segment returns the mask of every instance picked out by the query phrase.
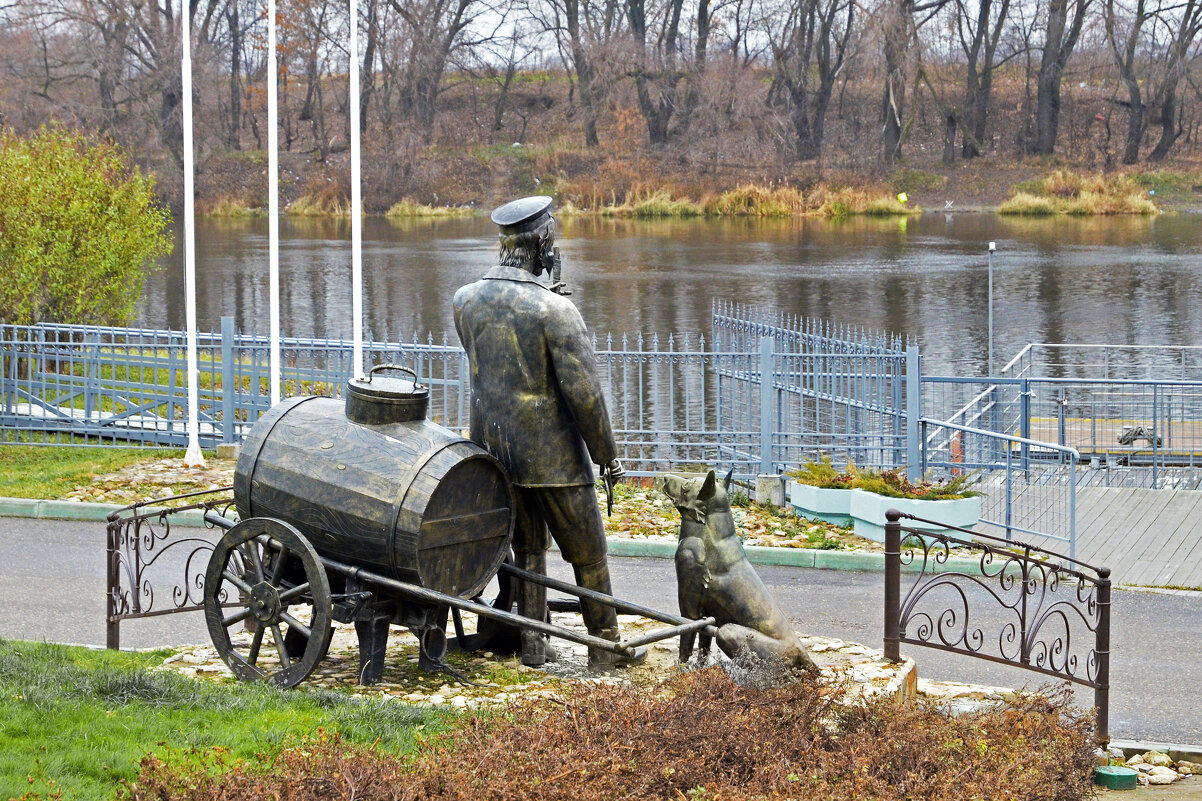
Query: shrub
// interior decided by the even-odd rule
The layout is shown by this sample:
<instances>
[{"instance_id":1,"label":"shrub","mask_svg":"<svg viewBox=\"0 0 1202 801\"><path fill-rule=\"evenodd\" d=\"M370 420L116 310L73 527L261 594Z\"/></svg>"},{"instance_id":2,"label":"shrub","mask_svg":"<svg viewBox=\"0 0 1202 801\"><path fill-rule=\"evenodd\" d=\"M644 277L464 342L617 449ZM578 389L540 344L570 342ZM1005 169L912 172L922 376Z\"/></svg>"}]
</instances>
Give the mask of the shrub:
<instances>
[{"instance_id":1,"label":"shrub","mask_svg":"<svg viewBox=\"0 0 1202 801\"><path fill-rule=\"evenodd\" d=\"M633 191L622 204L607 206L602 211L603 216L645 218L683 218L701 216L703 211L700 205L686 198L673 196L666 188L642 193Z\"/></svg>"},{"instance_id":2,"label":"shrub","mask_svg":"<svg viewBox=\"0 0 1202 801\"><path fill-rule=\"evenodd\" d=\"M747 184L722 193L704 203L704 208L706 216L736 216L787 217L808 212L807 205L801 192L790 187L768 188Z\"/></svg>"},{"instance_id":3,"label":"shrub","mask_svg":"<svg viewBox=\"0 0 1202 801\"><path fill-rule=\"evenodd\" d=\"M910 192L918 190L934 190L942 188L947 182L946 176L903 167L895 170L890 177L890 185L894 192Z\"/></svg>"},{"instance_id":4,"label":"shrub","mask_svg":"<svg viewBox=\"0 0 1202 801\"><path fill-rule=\"evenodd\" d=\"M108 140L92 140L80 132L46 128L27 138L18 137L12 130L0 129L0 321L18 324L45 322L92 324L125 324L131 319L141 292L144 271L156 257L170 253L169 212L157 203L150 176L143 176L116 144Z\"/></svg>"},{"instance_id":5,"label":"shrub","mask_svg":"<svg viewBox=\"0 0 1202 801\"><path fill-rule=\"evenodd\" d=\"M1045 197L1037 196L1024 191L1020 191L1002 203L997 212L1002 215L1045 216L1055 215L1056 211L1051 200Z\"/></svg>"},{"instance_id":6,"label":"shrub","mask_svg":"<svg viewBox=\"0 0 1202 801\"><path fill-rule=\"evenodd\" d=\"M657 692L628 687L582 685L551 701L518 703L506 715L465 717L456 731L428 742L427 751L412 762L325 735L261 761L234 762L223 749L178 759L146 758L136 781L123 783L122 797L135 801L235 801L268 797L298 799L354 798L365 799L601 801L611 799L876 799L1073 801L1093 797L1090 719L1067 708L1068 690L1019 696L1004 709L954 716L925 703L906 704L893 698L857 699L838 685L807 681L782 689L758 690L737 687L718 667L676 676Z\"/></svg>"},{"instance_id":7,"label":"shrub","mask_svg":"<svg viewBox=\"0 0 1202 801\"><path fill-rule=\"evenodd\" d=\"M951 500L973 496L979 494L969 488L979 479L976 473L961 474L943 482L922 481L917 483L911 482L902 470L887 470L879 471L857 468L849 463L845 472L838 471L833 465L829 456L823 454L818 461L810 461L785 475L800 483L828 489L860 489L888 497L922 500Z\"/></svg>"}]
</instances>

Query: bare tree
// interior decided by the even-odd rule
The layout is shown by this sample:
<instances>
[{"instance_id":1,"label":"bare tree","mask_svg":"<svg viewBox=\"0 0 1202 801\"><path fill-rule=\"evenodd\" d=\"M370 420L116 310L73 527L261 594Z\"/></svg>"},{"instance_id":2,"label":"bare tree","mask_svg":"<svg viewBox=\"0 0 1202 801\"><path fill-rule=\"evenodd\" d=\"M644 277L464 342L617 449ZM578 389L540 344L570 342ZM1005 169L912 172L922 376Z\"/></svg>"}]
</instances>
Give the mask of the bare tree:
<instances>
[{"instance_id":1,"label":"bare tree","mask_svg":"<svg viewBox=\"0 0 1202 801\"><path fill-rule=\"evenodd\" d=\"M501 21L478 32L473 26L485 11L492 10L481 0L389 0L389 4L404 24L395 31L398 35L392 44L397 53L397 99L419 136L426 141L432 138L439 94L443 91L443 80L452 56L456 51L473 48L493 38Z\"/></svg>"},{"instance_id":2,"label":"bare tree","mask_svg":"<svg viewBox=\"0 0 1202 801\"><path fill-rule=\"evenodd\" d=\"M620 69L620 59L615 56L615 40L625 32L623 6L618 0L528 0L521 11L535 21L539 28L554 35L561 58L575 81L572 93L578 97L583 120L584 142L589 148L599 145L597 126L599 112Z\"/></svg>"},{"instance_id":3,"label":"bare tree","mask_svg":"<svg viewBox=\"0 0 1202 801\"><path fill-rule=\"evenodd\" d=\"M783 8L783 16L769 17L766 32L771 47L776 78L788 94L790 119L795 136L795 153L800 161L821 156L824 134L825 118L838 76L846 61L856 20L856 4L851 0L797 0Z\"/></svg>"},{"instance_id":4,"label":"bare tree","mask_svg":"<svg viewBox=\"0 0 1202 801\"><path fill-rule=\"evenodd\" d=\"M1061 83L1065 67L1079 39L1092 0L1048 0L1045 36L1041 56L1036 95L1035 126L1034 140L1031 144L1030 152L1041 155L1051 155L1054 151L1058 134L1061 99Z\"/></svg>"},{"instance_id":5,"label":"bare tree","mask_svg":"<svg viewBox=\"0 0 1202 801\"><path fill-rule=\"evenodd\" d=\"M881 28L881 36L885 67L885 82L882 100L882 131L883 157L886 165L892 165L900 157L903 138L903 120L905 116L906 85L911 68L918 60L918 29L941 10L951 0L885 0L877 10Z\"/></svg>"},{"instance_id":6,"label":"bare tree","mask_svg":"<svg viewBox=\"0 0 1202 801\"><path fill-rule=\"evenodd\" d=\"M985 141L994 72L1010 58L997 59L998 47L1008 21L1010 0L976 0L975 14L970 0L956 0L956 13L957 34L965 59L965 93L962 113L964 126L971 132L971 136L964 136L961 149L962 158L973 158L981 155L981 144Z\"/></svg>"},{"instance_id":7,"label":"bare tree","mask_svg":"<svg viewBox=\"0 0 1202 801\"><path fill-rule=\"evenodd\" d=\"M1127 93L1128 119L1122 161L1125 165L1138 162L1141 144L1151 117L1161 124L1161 137L1149 157L1153 162L1163 160L1183 130L1179 112L1178 87L1185 73L1194 43L1202 29L1202 5L1196 0L1168 4L1159 0L1136 0L1133 6L1127 7L1113 0L1106 0L1104 10L1106 36L1122 83Z\"/></svg>"},{"instance_id":8,"label":"bare tree","mask_svg":"<svg viewBox=\"0 0 1202 801\"><path fill-rule=\"evenodd\" d=\"M633 50L631 73L634 79L639 108L647 128L649 143L653 145L669 142L672 117L680 110L686 98L681 93L681 83L697 70L697 64L684 56L684 40L690 33L694 38L693 56L705 54L710 30L708 4L700 4L695 30L683 22L684 0L666 0L648 5L647 0L626 0L626 13Z\"/></svg>"}]
</instances>

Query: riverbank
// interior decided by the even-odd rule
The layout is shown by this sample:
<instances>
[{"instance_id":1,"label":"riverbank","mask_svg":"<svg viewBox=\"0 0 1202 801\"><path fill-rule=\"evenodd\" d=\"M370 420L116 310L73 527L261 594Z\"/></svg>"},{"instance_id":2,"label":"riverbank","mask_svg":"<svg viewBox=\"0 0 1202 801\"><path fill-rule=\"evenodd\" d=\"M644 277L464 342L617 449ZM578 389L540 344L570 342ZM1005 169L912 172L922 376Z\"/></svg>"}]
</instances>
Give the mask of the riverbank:
<instances>
[{"instance_id":1,"label":"riverbank","mask_svg":"<svg viewBox=\"0 0 1202 801\"><path fill-rule=\"evenodd\" d=\"M445 177L441 183L400 195L380 188L364 192L364 214L393 218L432 218L481 214L499 203L528 193L555 196L559 213L622 218L738 217L797 217L892 216L939 212L1034 214L1144 214L1202 209L1202 172L1188 165L1152 170L1132 168L1102 171L1053 159L987 157L945 165L900 166L888 172L828 169L816 171L808 163L773 172L711 170L701 164L662 162L648 154L630 154L624 169L604 171L597 154L525 147L516 143L491 148L485 153L441 149L424 154L429 172ZM319 164L303 154L282 154L281 210L297 217L346 217L350 213L350 181L334 177L345 173L344 154L333 154ZM258 176L257 170L234 180L226 173L217 185L202 185L197 203L198 212L213 217L259 216L267 210L260 186L245 182ZM1102 194L1079 204L1064 204L1079 196L1082 183L1103 187ZM1030 194L1051 201L1049 206L1013 206L1013 200ZM243 153L237 158L263 161L261 153ZM462 180L463 173L473 174L472 180Z\"/></svg>"}]
</instances>

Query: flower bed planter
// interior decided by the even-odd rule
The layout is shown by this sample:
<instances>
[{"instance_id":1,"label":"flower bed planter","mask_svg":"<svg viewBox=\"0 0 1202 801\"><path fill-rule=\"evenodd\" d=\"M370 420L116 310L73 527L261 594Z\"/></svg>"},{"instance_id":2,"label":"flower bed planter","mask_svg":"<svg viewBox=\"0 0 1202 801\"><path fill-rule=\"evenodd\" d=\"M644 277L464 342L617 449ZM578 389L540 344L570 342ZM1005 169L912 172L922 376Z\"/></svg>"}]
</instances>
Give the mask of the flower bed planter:
<instances>
[{"instance_id":1,"label":"flower bed planter","mask_svg":"<svg viewBox=\"0 0 1202 801\"><path fill-rule=\"evenodd\" d=\"M848 507L854 523L854 533L858 536L878 542L884 542L885 511L893 507L902 512L936 521L946 525L942 526L911 520L902 520L904 527L936 532L946 531L945 526L956 526L969 529L979 521L980 498L975 496L951 500L922 500L888 497L858 489L843 491L850 496Z\"/></svg>"},{"instance_id":2,"label":"flower bed planter","mask_svg":"<svg viewBox=\"0 0 1202 801\"><path fill-rule=\"evenodd\" d=\"M972 497L950 500L923 500L889 497L859 489L828 489L792 481L788 483L789 500L797 515L810 519L822 520L839 525L853 524L855 535L878 542L884 542L885 512L891 508L920 517L938 521L946 525L970 528L979 521L980 497ZM906 527L923 530L944 531L945 527L909 520L903 522Z\"/></svg>"},{"instance_id":3,"label":"flower bed planter","mask_svg":"<svg viewBox=\"0 0 1202 801\"><path fill-rule=\"evenodd\" d=\"M853 521L850 510L851 490L822 488L790 480L788 484L789 500L797 515L809 519L821 520L838 525L848 525Z\"/></svg>"}]
</instances>

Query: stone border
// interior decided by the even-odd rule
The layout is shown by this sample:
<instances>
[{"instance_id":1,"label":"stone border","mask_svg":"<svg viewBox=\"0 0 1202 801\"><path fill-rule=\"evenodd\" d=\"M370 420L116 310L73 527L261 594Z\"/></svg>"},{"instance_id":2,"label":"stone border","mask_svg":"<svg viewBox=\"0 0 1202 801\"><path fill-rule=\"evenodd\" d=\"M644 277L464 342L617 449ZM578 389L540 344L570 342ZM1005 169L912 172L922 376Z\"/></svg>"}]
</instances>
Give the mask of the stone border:
<instances>
[{"instance_id":1,"label":"stone border","mask_svg":"<svg viewBox=\"0 0 1202 801\"><path fill-rule=\"evenodd\" d=\"M0 497L0 517L6 517L106 522L109 514L115 511L127 508L128 504L115 504L74 501L28 499ZM202 510L196 509L179 513L173 520L177 525L200 527L204 525ZM160 507L147 506L139 508L139 513L150 513L161 511Z\"/></svg>"}]
</instances>

